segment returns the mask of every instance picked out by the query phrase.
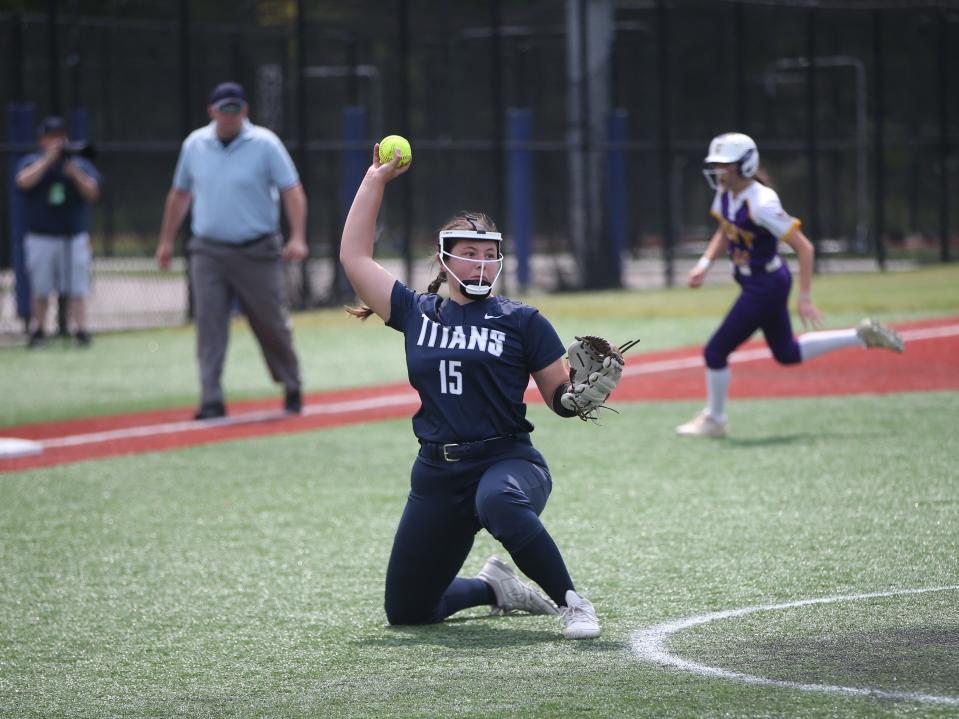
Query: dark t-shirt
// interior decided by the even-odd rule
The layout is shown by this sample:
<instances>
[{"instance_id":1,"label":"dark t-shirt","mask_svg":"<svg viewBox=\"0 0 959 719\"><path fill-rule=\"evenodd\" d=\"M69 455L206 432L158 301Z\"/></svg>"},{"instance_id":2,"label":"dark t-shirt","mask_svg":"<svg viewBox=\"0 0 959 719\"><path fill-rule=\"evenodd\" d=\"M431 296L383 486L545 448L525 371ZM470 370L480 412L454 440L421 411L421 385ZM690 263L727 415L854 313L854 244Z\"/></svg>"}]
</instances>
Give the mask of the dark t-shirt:
<instances>
[{"instance_id":1,"label":"dark t-shirt","mask_svg":"<svg viewBox=\"0 0 959 719\"><path fill-rule=\"evenodd\" d=\"M74 182L64 174L62 161L59 161L48 169L38 184L29 190L20 192L24 199L26 231L34 233L61 236L89 231L89 205L80 194ZM100 182L100 176L90 162L83 158L73 158L82 171ZM36 152L23 157L17 167L17 172L41 158L43 153Z\"/></svg>"}]
</instances>

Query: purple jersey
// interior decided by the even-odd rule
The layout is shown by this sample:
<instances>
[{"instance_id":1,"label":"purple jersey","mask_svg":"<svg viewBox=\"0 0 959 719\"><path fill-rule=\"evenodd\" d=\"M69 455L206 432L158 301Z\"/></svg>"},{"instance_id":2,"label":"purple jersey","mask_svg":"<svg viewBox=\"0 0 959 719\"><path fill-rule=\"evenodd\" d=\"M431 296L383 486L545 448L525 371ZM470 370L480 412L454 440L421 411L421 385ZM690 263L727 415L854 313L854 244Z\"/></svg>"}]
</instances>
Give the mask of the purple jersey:
<instances>
[{"instance_id":1,"label":"purple jersey","mask_svg":"<svg viewBox=\"0 0 959 719\"><path fill-rule=\"evenodd\" d=\"M413 417L414 434L421 440L435 443L464 442L532 431L533 425L527 420L524 396L531 373L542 370L564 355L565 348L552 325L534 308L498 295L461 305L433 294L419 294L397 281L392 288L390 320L386 324L404 334L409 381L419 394L422 405Z\"/></svg>"},{"instance_id":2,"label":"purple jersey","mask_svg":"<svg viewBox=\"0 0 959 719\"><path fill-rule=\"evenodd\" d=\"M758 182L753 182L736 197L729 191L720 190L715 195L710 212L719 222L728 240L728 255L735 265L765 266L778 255L778 242L801 224L799 220L790 216L783 210L777 193L772 189Z\"/></svg>"}]
</instances>

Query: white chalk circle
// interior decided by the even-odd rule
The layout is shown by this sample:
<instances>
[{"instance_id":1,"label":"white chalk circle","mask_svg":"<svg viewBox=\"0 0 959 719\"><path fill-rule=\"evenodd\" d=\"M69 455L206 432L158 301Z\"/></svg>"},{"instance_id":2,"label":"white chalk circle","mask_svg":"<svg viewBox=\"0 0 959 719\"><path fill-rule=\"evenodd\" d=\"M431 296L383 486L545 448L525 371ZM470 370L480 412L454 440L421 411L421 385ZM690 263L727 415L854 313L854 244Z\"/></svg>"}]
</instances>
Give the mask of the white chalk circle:
<instances>
[{"instance_id":1,"label":"white chalk circle","mask_svg":"<svg viewBox=\"0 0 959 719\"><path fill-rule=\"evenodd\" d=\"M632 650L638 658L670 668L698 675L732 680L747 684L771 686L817 692L861 696L873 698L959 706L959 697L934 695L910 692L889 691L877 689L783 681L710 666L684 659L671 653L664 646L670 637L686 629L718 620L743 616L755 613L824 604L857 601L869 599L959 590L959 585L911 589L863 594L843 595L764 605L708 613L656 625L640 630L633 634L631 641Z\"/></svg>"}]
</instances>

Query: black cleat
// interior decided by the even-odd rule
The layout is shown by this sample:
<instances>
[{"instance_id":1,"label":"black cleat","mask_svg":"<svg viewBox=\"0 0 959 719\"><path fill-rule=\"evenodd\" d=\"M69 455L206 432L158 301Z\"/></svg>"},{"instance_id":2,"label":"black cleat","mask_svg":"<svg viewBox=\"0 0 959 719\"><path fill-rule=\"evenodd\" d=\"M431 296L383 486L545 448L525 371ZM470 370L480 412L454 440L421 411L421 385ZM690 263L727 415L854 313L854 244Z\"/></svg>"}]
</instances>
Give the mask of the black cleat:
<instances>
[{"instance_id":1,"label":"black cleat","mask_svg":"<svg viewBox=\"0 0 959 719\"><path fill-rule=\"evenodd\" d=\"M224 417L227 414L223 402L211 402L202 404L194 415L194 420L204 420L220 418Z\"/></svg>"},{"instance_id":2,"label":"black cleat","mask_svg":"<svg viewBox=\"0 0 959 719\"><path fill-rule=\"evenodd\" d=\"M284 411L288 414L302 414L302 394L300 390L288 390L286 392L284 402Z\"/></svg>"}]
</instances>

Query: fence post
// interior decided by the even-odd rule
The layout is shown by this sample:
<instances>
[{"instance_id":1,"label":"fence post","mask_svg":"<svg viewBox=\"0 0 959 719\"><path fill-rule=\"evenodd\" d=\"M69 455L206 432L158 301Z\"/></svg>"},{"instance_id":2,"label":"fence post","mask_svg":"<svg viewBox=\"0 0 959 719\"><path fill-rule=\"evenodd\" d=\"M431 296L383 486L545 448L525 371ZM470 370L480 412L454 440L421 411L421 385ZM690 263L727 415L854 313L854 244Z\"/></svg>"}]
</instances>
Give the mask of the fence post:
<instances>
[{"instance_id":1,"label":"fence post","mask_svg":"<svg viewBox=\"0 0 959 719\"><path fill-rule=\"evenodd\" d=\"M948 25L948 18L945 8L940 8L938 14L937 53L937 93L939 101L938 124L939 206L940 262L950 262L949 211L949 190L948 186L949 160L949 121L948 112L949 102Z\"/></svg>"},{"instance_id":2,"label":"fence post","mask_svg":"<svg viewBox=\"0 0 959 719\"><path fill-rule=\"evenodd\" d=\"M885 119L884 96L884 60L882 39L883 29L883 11L879 9L873 11L874 17L873 27L874 111L872 120L874 137L874 163L873 236L877 265L880 270L886 270L886 254L884 241L885 223L885 178L884 127Z\"/></svg>"},{"instance_id":3,"label":"fence post","mask_svg":"<svg viewBox=\"0 0 959 719\"><path fill-rule=\"evenodd\" d=\"M531 155L528 145L531 135L531 110L524 108L512 108L507 110L508 151L507 156L507 182L509 202L509 227L514 246L512 250L517 262L516 276L519 287L524 291L528 288L530 281L529 263L531 254L532 234L531 159Z\"/></svg>"},{"instance_id":4,"label":"fence post","mask_svg":"<svg viewBox=\"0 0 959 719\"><path fill-rule=\"evenodd\" d=\"M659 103L658 123L658 162L661 182L661 208L662 248L664 263L664 280L667 287L672 287L675 279L675 238L673 196L672 183L668 180L672 175L672 138L671 129L672 119L670 109L671 69L669 49L671 45L669 19L669 11L666 0L656 0L656 10L658 25L657 50L659 77L658 99Z\"/></svg>"},{"instance_id":5,"label":"fence post","mask_svg":"<svg viewBox=\"0 0 959 719\"><path fill-rule=\"evenodd\" d=\"M10 217L11 262L14 271L17 314L23 321L25 332L28 331L29 323L32 314L29 276L27 272L24 243L25 221L22 195L17 189L14 181L17 165L24 153L12 151L9 156L9 167L8 178ZM12 145L30 145L34 143L34 105L30 103L10 103L8 107L8 139Z\"/></svg>"},{"instance_id":6,"label":"fence post","mask_svg":"<svg viewBox=\"0 0 959 719\"><path fill-rule=\"evenodd\" d=\"M606 232L608 240L609 266L612 272L614 286L621 287L623 283L623 255L625 247L627 217L627 183L626 160L622 144L626 139L628 113L622 109L612 109L607 118L606 195Z\"/></svg>"},{"instance_id":7,"label":"fence post","mask_svg":"<svg viewBox=\"0 0 959 719\"><path fill-rule=\"evenodd\" d=\"M342 110L343 124L343 137L346 147L341 156L342 160L340 182L340 235L355 195L362 181L369 163L369 149L368 144L369 132L368 112L364 106L348 106ZM341 237L337 236L332 244L334 251L331 260L333 264L333 285L331 291L331 299L338 300L348 296L353 290L341 267L338 257Z\"/></svg>"}]
</instances>

